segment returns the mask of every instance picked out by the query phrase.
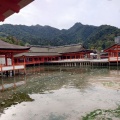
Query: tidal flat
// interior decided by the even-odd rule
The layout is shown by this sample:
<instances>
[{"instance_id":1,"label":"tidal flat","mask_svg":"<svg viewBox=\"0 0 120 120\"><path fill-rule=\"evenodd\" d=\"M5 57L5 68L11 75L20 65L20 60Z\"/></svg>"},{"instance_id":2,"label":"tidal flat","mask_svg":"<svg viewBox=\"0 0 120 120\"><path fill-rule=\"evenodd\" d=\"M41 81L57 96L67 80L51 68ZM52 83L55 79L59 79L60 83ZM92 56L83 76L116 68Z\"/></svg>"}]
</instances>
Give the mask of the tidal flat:
<instances>
[{"instance_id":1,"label":"tidal flat","mask_svg":"<svg viewBox=\"0 0 120 120\"><path fill-rule=\"evenodd\" d=\"M95 68L85 67L64 67L56 66L58 67L50 66L45 67L39 66L31 67L27 68L27 75L17 75L14 77L7 78L7 77L0 78L0 120L120 120L120 67L99 67Z\"/></svg>"}]
</instances>

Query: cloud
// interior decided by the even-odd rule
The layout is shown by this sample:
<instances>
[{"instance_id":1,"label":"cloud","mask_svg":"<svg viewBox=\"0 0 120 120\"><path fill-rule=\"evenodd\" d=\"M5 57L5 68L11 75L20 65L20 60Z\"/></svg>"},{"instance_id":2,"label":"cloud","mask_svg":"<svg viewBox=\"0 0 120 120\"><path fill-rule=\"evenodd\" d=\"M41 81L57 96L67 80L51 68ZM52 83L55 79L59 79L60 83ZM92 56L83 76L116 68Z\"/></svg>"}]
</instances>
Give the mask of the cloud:
<instances>
[{"instance_id":1,"label":"cloud","mask_svg":"<svg viewBox=\"0 0 120 120\"><path fill-rule=\"evenodd\" d=\"M19 14L15 14L12 16L6 19L4 23L18 24L33 25L39 24L42 25L48 25L61 29L65 28L67 29L77 22L82 22L80 23L98 26L103 24L107 24L118 27L120 28L119 19L120 21L120 9L119 4L120 6L120 0L35 0L35 1L26 7L21 10Z\"/></svg>"}]
</instances>

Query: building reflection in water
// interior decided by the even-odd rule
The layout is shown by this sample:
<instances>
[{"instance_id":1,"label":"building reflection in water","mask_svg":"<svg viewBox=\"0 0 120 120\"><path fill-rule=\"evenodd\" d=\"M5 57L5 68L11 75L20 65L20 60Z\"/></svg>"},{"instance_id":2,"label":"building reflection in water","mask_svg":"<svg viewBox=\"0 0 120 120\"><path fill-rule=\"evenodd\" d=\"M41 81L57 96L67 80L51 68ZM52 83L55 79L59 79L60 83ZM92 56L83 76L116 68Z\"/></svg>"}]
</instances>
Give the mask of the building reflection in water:
<instances>
[{"instance_id":1,"label":"building reflection in water","mask_svg":"<svg viewBox=\"0 0 120 120\"><path fill-rule=\"evenodd\" d=\"M24 75L20 76L17 76L9 78L1 78L0 83L0 91L3 91L9 89L15 88L22 85L26 84L26 76Z\"/></svg>"}]
</instances>

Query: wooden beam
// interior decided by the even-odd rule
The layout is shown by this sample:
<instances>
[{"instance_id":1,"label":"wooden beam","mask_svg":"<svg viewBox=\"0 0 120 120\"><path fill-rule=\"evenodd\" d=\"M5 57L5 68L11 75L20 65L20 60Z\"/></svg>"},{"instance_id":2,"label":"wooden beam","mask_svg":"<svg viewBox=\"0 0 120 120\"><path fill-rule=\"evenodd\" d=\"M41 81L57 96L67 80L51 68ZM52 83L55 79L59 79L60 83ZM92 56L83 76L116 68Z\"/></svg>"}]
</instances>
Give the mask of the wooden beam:
<instances>
[{"instance_id":1,"label":"wooden beam","mask_svg":"<svg viewBox=\"0 0 120 120\"><path fill-rule=\"evenodd\" d=\"M12 53L11 52L14 54L23 53L24 52L28 52L28 50L18 50L20 49L16 50L12 49L14 50L5 49L7 50L2 49L4 50L1 49L0 52L1 55L8 53Z\"/></svg>"},{"instance_id":2,"label":"wooden beam","mask_svg":"<svg viewBox=\"0 0 120 120\"><path fill-rule=\"evenodd\" d=\"M1 3L1 7L6 8L7 8L7 10L11 9L13 11L17 13L19 12L20 8L20 7L17 3L13 2L12 2L9 0L2 0L0 1Z\"/></svg>"},{"instance_id":3,"label":"wooden beam","mask_svg":"<svg viewBox=\"0 0 120 120\"><path fill-rule=\"evenodd\" d=\"M5 17L4 15L0 14L0 21L4 21Z\"/></svg>"}]
</instances>

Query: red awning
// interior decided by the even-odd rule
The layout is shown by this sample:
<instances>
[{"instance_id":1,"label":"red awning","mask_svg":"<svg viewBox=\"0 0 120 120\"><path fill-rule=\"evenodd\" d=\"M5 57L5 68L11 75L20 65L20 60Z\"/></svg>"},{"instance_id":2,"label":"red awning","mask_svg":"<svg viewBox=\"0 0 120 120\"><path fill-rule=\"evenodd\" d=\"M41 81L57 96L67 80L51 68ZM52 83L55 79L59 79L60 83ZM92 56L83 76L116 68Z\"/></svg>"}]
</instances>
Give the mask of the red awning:
<instances>
[{"instance_id":1,"label":"red awning","mask_svg":"<svg viewBox=\"0 0 120 120\"><path fill-rule=\"evenodd\" d=\"M0 21L3 21L8 17L15 13L18 13L20 10L21 9L26 6L33 1L35 0L0 0Z\"/></svg>"}]
</instances>

